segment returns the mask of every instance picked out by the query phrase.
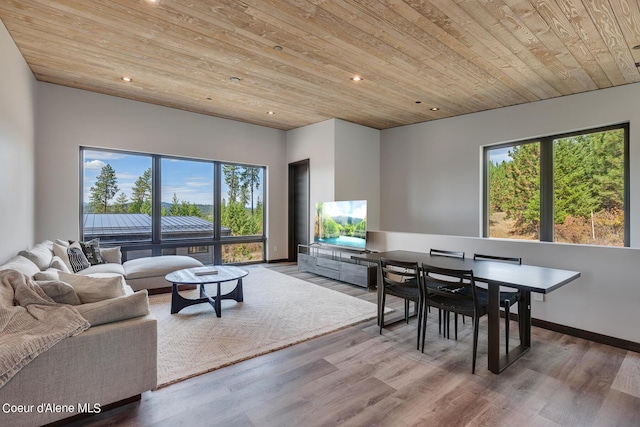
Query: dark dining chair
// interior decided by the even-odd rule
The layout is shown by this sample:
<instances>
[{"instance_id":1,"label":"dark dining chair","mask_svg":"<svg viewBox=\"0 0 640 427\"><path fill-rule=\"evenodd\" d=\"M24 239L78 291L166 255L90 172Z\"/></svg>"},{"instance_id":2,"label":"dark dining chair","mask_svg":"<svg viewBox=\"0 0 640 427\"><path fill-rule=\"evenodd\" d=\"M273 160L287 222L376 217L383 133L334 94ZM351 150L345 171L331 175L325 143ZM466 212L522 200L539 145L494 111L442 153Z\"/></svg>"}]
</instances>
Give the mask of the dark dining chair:
<instances>
[{"instance_id":1,"label":"dark dining chair","mask_svg":"<svg viewBox=\"0 0 640 427\"><path fill-rule=\"evenodd\" d=\"M406 262L388 259L380 257L379 282L381 285L381 296L379 314L380 335L384 327L384 311L387 294L400 298L404 299L405 320L408 324L409 314L409 302L414 301L418 317L417 348L419 346L421 319L423 315L423 306L420 294L419 279L420 271L419 266L417 262Z\"/></svg>"},{"instance_id":2,"label":"dark dining chair","mask_svg":"<svg viewBox=\"0 0 640 427\"><path fill-rule=\"evenodd\" d=\"M499 294L500 298L500 307L504 308L505 316L505 341L506 353L509 353L509 335L510 313L510 307L514 304L521 300L521 294L519 290L501 290ZM481 260L492 261L507 262L522 265L522 258L518 257L508 257L480 254L474 254L474 260ZM519 333L519 337L522 343L523 333L522 328L524 327L519 315L518 319ZM485 289L479 288L478 292L487 292Z\"/></svg>"},{"instance_id":3,"label":"dark dining chair","mask_svg":"<svg viewBox=\"0 0 640 427\"><path fill-rule=\"evenodd\" d=\"M421 268L422 272L420 284L420 293L424 307L431 306L443 311L472 317L473 323L473 352L472 373L475 373L479 322L481 317L488 313L488 306L486 294L478 293L475 283L474 275L472 270L467 270L443 268L422 264ZM427 315L422 315L421 336L421 351L424 352L426 337Z\"/></svg>"},{"instance_id":4,"label":"dark dining chair","mask_svg":"<svg viewBox=\"0 0 640 427\"><path fill-rule=\"evenodd\" d=\"M441 333L449 338L450 338L450 314L445 311L439 310L439 333ZM431 248L430 253L431 256L441 256L448 257L465 259L465 252L459 251L444 250ZM454 318L455 339L457 339L458 323L457 314ZM464 315L462 318L464 324L465 321Z\"/></svg>"}]
</instances>

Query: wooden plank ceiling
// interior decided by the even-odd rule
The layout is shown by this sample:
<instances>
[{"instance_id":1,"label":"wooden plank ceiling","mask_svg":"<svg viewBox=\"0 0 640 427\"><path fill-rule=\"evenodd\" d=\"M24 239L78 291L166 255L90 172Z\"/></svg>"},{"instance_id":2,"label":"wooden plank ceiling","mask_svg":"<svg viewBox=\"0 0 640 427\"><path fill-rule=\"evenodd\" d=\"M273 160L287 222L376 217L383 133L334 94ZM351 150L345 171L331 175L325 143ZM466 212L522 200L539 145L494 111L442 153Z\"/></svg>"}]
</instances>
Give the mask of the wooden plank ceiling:
<instances>
[{"instance_id":1,"label":"wooden plank ceiling","mask_svg":"<svg viewBox=\"0 0 640 427\"><path fill-rule=\"evenodd\" d=\"M286 130L334 118L382 129L633 83L640 81L640 8L637 0L212 0L1 0L0 17L38 80L185 110ZM364 79L358 83L350 80L357 75ZM122 76L132 77L133 82L123 82Z\"/></svg>"}]
</instances>

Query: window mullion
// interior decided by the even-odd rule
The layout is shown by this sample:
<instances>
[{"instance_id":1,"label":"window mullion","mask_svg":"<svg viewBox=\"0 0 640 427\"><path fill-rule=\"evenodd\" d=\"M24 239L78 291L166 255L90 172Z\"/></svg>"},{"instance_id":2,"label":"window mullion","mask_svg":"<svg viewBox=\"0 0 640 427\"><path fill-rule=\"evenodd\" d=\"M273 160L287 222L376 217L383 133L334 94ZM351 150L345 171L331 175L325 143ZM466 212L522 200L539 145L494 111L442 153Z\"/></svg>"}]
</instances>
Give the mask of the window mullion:
<instances>
[{"instance_id":1,"label":"window mullion","mask_svg":"<svg viewBox=\"0 0 640 427\"><path fill-rule=\"evenodd\" d=\"M161 243L161 236L162 232L161 227L162 226L161 219L162 214L161 185L161 162L159 156L153 156L152 173L152 241L155 245Z\"/></svg>"},{"instance_id":2,"label":"window mullion","mask_svg":"<svg viewBox=\"0 0 640 427\"><path fill-rule=\"evenodd\" d=\"M214 243L213 247L214 251L214 264L222 264L222 247L220 239L221 239L221 228L222 192L222 164L219 162L214 162L214 201L214 215L213 219L214 223Z\"/></svg>"},{"instance_id":3,"label":"window mullion","mask_svg":"<svg viewBox=\"0 0 640 427\"><path fill-rule=\"evenodd\" d=\"M554 167L553 138L543 138L540 142L540 241L554 242Z\"/></svg>"}]
</instances>

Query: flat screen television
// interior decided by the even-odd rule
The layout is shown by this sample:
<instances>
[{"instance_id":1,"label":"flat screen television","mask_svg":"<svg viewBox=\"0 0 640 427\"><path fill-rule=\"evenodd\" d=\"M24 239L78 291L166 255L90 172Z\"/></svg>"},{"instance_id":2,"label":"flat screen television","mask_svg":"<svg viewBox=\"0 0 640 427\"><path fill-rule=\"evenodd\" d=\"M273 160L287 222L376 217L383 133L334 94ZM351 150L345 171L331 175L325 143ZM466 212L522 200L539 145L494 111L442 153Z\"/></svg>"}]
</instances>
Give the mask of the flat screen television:
<instances>
[{"instance_id":1,"label":"flat screen television","mask_svg":"<svg viewBox=\"0 0 640 427\"><path fill-rule=\"evenodd\" d=\"M352 249L363 250L366 248L366 230L367 200L354 200L352 201L342 201L322 202L316 203L314 227L314 243L329 245Z\"/></svg>"}]
</instances>

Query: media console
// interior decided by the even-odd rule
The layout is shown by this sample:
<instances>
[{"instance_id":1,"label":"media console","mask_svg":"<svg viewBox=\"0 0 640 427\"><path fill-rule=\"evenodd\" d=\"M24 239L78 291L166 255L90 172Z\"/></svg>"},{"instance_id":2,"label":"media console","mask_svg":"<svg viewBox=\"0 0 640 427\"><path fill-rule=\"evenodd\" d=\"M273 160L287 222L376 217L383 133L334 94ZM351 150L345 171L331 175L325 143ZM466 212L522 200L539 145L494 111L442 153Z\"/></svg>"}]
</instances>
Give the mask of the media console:
<instances>
[{"instance_id":1,"label":"media console","mask_svg":"<svg viewBox=\"0 0 640 427\"><path fill-rule=\"evenodd\" d=\"M375 289L377 282L377 263L375 262L357 260L350 258L354 255L363 253L363 251L345 249L319 245L308 245L298 244L298 267L299 271L310 272L330 278L352 284L371 289Z\"/></svg>"}]
</instances>

